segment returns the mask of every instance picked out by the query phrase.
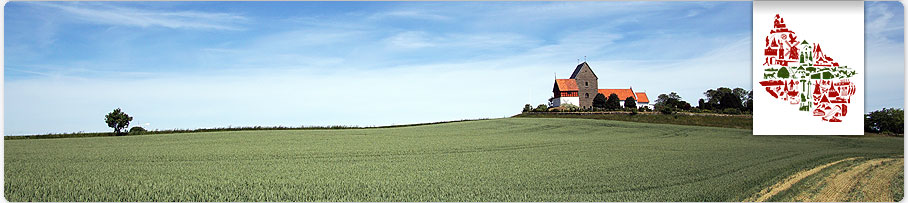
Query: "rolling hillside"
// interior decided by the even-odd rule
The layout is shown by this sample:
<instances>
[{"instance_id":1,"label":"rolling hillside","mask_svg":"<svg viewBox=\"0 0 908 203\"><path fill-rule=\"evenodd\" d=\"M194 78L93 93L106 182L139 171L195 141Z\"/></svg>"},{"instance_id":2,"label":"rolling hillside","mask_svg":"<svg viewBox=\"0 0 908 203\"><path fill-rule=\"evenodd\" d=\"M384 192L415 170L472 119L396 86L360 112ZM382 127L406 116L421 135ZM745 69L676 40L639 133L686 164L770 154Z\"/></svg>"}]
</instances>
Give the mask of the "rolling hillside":
<instances>
[{"instance_id":1,"label":"rolling hillside","mask_svg":"<svg viewBox=\"0 0 908 203\"><path fill-rule=\"evenodd\" d=\"M5 140L5 196L11 201L678 201L809 200L824 197L825 181L843 177L858 186L839 200L865 200L870 196L897 200L901 198L903 139L891 137L793 136L751 136L749 130L724 128L637 123L605 120L545 118L510 118L407 127L378 129L246 131L58 139ZM845 174L852 166L877 175L861 176Z\"/></svg>"}]
</instances>

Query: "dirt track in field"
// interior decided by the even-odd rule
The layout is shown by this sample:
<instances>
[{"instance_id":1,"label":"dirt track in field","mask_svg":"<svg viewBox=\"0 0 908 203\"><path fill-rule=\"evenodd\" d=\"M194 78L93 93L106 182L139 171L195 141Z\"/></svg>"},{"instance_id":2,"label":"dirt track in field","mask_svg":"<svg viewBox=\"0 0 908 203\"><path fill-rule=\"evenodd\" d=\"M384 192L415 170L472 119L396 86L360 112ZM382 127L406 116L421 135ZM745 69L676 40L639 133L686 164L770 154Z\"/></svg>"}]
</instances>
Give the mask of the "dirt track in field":
<instances>
[{"instance_id":1,"label":"dirt track in field","mask_svg":"<svg viewBox=\"0 0 908 203\"><path fill-rule=\"evenodd\" d=\"M779 201L820 202L839 202L852 201L875 202L892 202L897 200L893 198L891 181L895 180L903 173L904 158L878 158L858 161L853 165L829 170L834 170L814 183L798 185L804 188L791 199L781 200ZM801 181L839 163L858 159L861 157L852 157L825 164L811 169L799 172L770 187L764 189L759 193L752 196L744 201L764 202L781 192L789 189Z\"/></svg>"},{"instance_id":2,"label":"dirt track in field","mask_svg":"<svg viewBox=\"0 0 908 203\"><path fill-rule=\"evenodd\" d=\"M868 160L855 166L839 170L824 178L818 186L822 187L817 194L812 197L804 199L797 199L800 201L823 202L846 201L892 202L893 201L890 189L890 181L897 176L904 163L903 158L880 158Z\"/></svg>"},{"instance_id":3,"label":"dirt track in field","mask_svg":"<svg viewBox=\"0 0 908 203\"><path fill-rule=\"evenodd\" d=\"M845 161L857 159L859 157L852 157L833 162L823 165L815 167L815 168L799 172L791 176L776 184L762 190L757 194L743 201L748 202L762 202L766 201L773 196L785 190L789 189L793 185L801 180L810 176L828 167L839 163Z\"/></svg>"}]
</instances>

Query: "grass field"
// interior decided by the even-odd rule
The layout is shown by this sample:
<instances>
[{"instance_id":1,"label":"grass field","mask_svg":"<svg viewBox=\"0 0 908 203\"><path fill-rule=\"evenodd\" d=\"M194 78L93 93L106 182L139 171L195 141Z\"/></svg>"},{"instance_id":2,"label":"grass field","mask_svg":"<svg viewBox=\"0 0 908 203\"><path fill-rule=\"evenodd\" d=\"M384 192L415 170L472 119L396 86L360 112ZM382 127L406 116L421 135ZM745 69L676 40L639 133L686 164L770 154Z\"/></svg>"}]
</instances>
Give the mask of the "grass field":
<instances>
[{"instance_id":1,"label":"grass field","mask_svg":"<svg viewBox=\"0 0 908 203\"><path fill-rule=\"evenodd\" d=\"M803 136L752 136L750 130L741 129L638 123L604 120L548 118L509 118L383 129L240 131L58 139L5 140L5 196L11 201L741 201L761 195L762 191L805 171L845 159L852 160L827 167L816 174L835 174L852 165L861 166L872 174L894 174L889 170L869 170L874 167L904 163L883 160L901 160L904 138L889 137ZM785 200L816 193L813 185L823 185L823 176L810 176L768 200ZM901 191L902 178L902 170L895 175L861 180L860 188L879 193L881 187L894 191ZM877 160L878 165L861 164L868 160ZM833 178L853 178L858 176L844 174ZM849 196L860 199L860 195L877 193L861 193Z\"/></svg>"}]
</instances>

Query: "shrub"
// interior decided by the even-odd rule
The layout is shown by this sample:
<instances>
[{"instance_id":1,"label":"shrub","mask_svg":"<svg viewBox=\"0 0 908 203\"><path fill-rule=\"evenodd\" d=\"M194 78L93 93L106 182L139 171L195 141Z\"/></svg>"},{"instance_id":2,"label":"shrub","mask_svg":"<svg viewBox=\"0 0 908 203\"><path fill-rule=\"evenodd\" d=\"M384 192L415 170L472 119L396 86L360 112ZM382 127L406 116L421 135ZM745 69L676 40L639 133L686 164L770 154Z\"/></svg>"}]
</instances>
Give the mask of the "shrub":
<instances>
[{"instance_id":1,"label":"shrub","mask_svg":"<svg viewBox=\"0 0 908 203\"><path fill-rule=\"evenodd\" d=\"M532 106L530 105L532 104L525 104L524 108L523 108L522 112L529 112L533 110Z\"/></svg>"},{"instance_id":2,"label":"shrub","mask_svg":"<svg viewBox=\"0 0 908 203\"><path fill-rule=\"evenodd\" d=\"M539 105L532 111L537 112L547 112L548 110L548 106L544 104L541 104Z\"/></svg>"},{"instance_id":3,"label":"shrub","mask_svg":"<svg viewBox=\"0 0 908 203\"><path fill-rule=\"evenodd\" d=\"M656 110L663 114L672 114L674 111L675 110L671 107L665 106L666 105L661 105L656 107Z\"/></svg>"},{"instance_id":4,"label":"shrub","mask_svg":"<svg viewBox=\"0 0 908 203\"><path fill-rule=\"evenodd\" d=\"M147 132L147 130L139 126L136 126L129 129L128 134L133 135L139 135L143 134Z\"/></svg>"},{"instance_id":5,"label":"shrub","mask_svg":"<svg viewBox=\"0 0 908 203\"><path fill-rule=\"evenodd\" d=\"M642 106L637 109L641 112L648 112L653 110L648 107L650 106Z\"/></svg>"},{"instance_id":6,"label":"shrub","mask_svg":"<svg viewBox=\"0 0 908 203\"><path fill-rule=\"evenodd\" d=\"M564 108L564 111L569 112L573 112L580 111L581 109L580 107L573 104L567 103L569 104L564 104L560 106Z\"/></svg>"},{"instance_id":7,"label":"shrub","mask_svg":"<svg viewBox=\"0 0 908 203\"><path fill-rule=\"evenodd\" d=\"M631 108L631 115L637 115L638 113L638 109L636 108Z\"/></svg>"},{"instance_id":8,"label":"shrub","mask_svg":"<svg viewBox=\"0 0 908 203\"><path fill-rule=\"evenodd\" d=\"M722 111L723 114L740 114L742 113L741 110L740 110L736 108L727 108Z\"/></svg>"}]
</instances>

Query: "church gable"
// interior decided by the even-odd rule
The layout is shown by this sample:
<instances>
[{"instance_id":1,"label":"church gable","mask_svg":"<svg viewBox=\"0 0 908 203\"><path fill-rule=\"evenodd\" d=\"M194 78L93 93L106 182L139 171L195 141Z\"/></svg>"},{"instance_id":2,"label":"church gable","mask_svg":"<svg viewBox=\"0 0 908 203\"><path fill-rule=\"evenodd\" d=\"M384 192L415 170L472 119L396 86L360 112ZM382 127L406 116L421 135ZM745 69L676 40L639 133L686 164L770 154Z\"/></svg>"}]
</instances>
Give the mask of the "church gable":
<instances>
[{"instance_id":1,"label":"church gable","mask_svg":"<svg viewBox=\"0 0 908 203\"><path fill-rule=\"evenodd\" d=\"M571 76L570 79L576 79L579 77L578 76L582 78L586 78L591 76L591 78L598 79L598 78L586 62L583 62L576 67Z\"/></svg>"}]
</instances>

